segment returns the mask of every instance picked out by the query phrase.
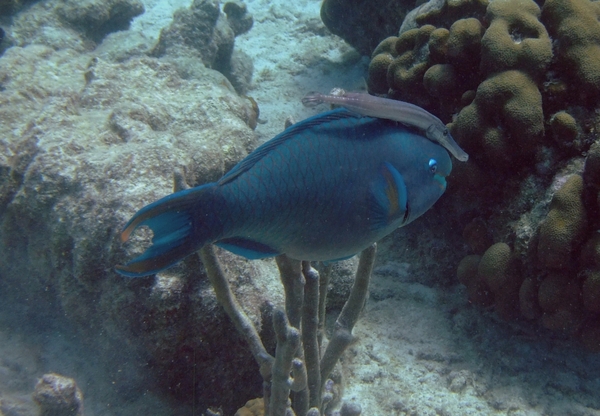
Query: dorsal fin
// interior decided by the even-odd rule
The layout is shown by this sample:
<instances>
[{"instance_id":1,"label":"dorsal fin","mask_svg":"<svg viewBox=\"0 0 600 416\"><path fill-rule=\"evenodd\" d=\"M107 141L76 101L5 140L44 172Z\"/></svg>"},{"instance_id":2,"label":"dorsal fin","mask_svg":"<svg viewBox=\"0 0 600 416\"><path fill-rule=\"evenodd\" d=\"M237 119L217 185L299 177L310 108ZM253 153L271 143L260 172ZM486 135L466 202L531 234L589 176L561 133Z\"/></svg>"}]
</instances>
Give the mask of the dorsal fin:
<instances>
[{"instance_id":1,"label":"dorsal fin","mask_svg":"<svg viewBox=\"0 0 600 416\"><path fill-rule=\"evenodd\" d=\"M335 110L319 114L304 120L291 126L281 133L269 141L260 146L250 155L235 166L216 183L222 185L232 181L238 176L248 170L269 153L283 143L290 139L295 137L299 134L316 126L322 126L330 122L350 118L363 118L361 116L341 108Z\"/></svg>"}]
</instances>

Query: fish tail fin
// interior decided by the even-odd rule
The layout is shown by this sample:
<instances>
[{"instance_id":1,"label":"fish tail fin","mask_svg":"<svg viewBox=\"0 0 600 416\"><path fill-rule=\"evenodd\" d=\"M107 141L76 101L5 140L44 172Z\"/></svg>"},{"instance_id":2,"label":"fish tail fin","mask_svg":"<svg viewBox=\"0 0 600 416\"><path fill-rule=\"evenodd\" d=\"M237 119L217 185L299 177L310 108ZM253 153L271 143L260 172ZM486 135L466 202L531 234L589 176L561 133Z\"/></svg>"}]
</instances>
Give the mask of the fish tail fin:
<instances>
[{"instance_id":1,"label":"fish tail fin","mask_svg":"<svg viewBox=\"0 0 600 416\"><path fill-rule=\"evenodd\" d=\"M209 184L202 186L180 191L159 200L143 208L136 213L125 226L120 236L123 242L127 241L134 230L141 226L148 226L153 232L152 245L141 255L124 265L116 265L116 272L129 277L140 277L154 274L173 265L194 252L217 235L221 227L220 223L213 214L217 215L218 211L213 209L211 202L213 193L208 191L216 184ZM199 216L197 211L200 206L208 215ZM203 218L201 224L199 217Z\"/></svg>"}]
</instances>

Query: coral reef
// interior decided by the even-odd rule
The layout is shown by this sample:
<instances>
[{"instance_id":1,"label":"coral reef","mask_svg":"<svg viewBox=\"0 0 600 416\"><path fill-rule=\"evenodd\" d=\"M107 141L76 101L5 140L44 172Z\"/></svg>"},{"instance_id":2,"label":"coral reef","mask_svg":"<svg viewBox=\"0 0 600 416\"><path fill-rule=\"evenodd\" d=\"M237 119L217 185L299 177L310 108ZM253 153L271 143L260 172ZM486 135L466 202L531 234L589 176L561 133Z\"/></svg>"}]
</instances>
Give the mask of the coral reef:
<instances>
[{"instance_id":1,"label":"coral reef","mask_svg":"<svg viewBox=\"0 0 600 416\"><path fill-rule=\"evenodd\" d=\"M422 80L425 73L428 68L428 62L422 60L422 56L426 53L428 46L428 42L430 35L436 28L431 25L425 25L417 29L412 29L402 34L397 40L395 45L395 49L397 56L390 65L387 71L387 83L394 86L394 91L402 91L407 100L415 103L423 106L420 97L426 96ZM397 95L391 92L391 96Z\"/></svg>"},{"instance_id":2,"label":"coral reef","mask_svg":"<svg viewBox=\"0 0 600 416\"><path fill-rule=\"evenodd\" d=\"M196 68L202 65L220 72L226 76L238 93L245 94L250 84L253 71L252 59L242 51L233 49L235 37L250 30L253 24L253 19L242 2L226 2L221 12L221 3L217 0L195 0L189 8L177 10L170 26L163 28L157 42L139 33L130 33L126 31L134 17L144 13L144 7L140 0L116 0L104 1L94 0L78 1L70 0L62 1L54 0L49 2L35 4L23 12L16 15L5 40L0 42L0 53L12 45L24 47L30 44L46 45L57 50L70 49L81 52L94 50L96 56L116 61L123 61L133 56L148 56L163 57L176 64L183 77L201 76L203 71Z\"/></svg>"},{"instance_id":3,"label":"coral reef","mask_svg":"<svg viewBox=\"0 0 600 416\"><path fill-rule=\"evenodd\" d=\"M589 230L587 209L584 201L585 189L585 178L593 177L595 168L595 151L591 151L583 176L575 173L561 177L558 188L554 193L545 213L535 224L537 228L533 244L523 245L516 254L507 243L497 243L488 248L482 257L468 254L459 264L457 274L460 282L466 286L469 299L475 304L483 306L493 303L498 314L505 319L524 318L533 321L537 320L546 328L580 339L587 348L593 351L600 351L600 345L598 337L598 301L600 294L599 264L600 238ZM515 244L520 236L508 233L508 237L516 238ZM597 210L596 199L589 201Z\"/></svg>"},{"instance_id":4,"label":"coral reef","mask_svg":"<svg viewBox=\"0 0 600 416\"><path fill-rule=\"evenodd\" d=\"M566 111L559 111L551 116L549 122L549 134L554 140L556 145L560 148L561 152L573 154L574 156L582 150L582 144L580 140L580 127L574 117Z\"/></svg>"},{"instance_id":5,"label":"coral reef","mask_svg":"<svg viewBox=\"0 0 600 416\"><path fill-rule=\"evenodd\" d=\"M65 322L86 343L84 357L111 364L108 377L78 372L77 381L86 380L86 407L103 398L112 408L131 415L192 414L191 399L196 408L223 405L223 410L205 414L233 414L248 398L260 396L262 379L242 338L221 308L201 271L199 280L181 269L143 281L127 281L113 275L112 266L124 257L115 235L135 209L170 192L172 170L182 168L190 182L197 183L217 178L257 144L250 127L258 118L247 100L237 97L226 78L204 67L199 58L177 62L145 57L153 38L125 31L109 33L98 46L77 28L59 18L53 6L61 1L49 0L32 5L1 23L7 34L0 48L12 47L0 60L0 289L2 309L15 316L16 328L25 321L54 332L48 322ZM495 242L505 242L521 267L520 312L531 320L543 319L538 299L539 284L552 272L537 265L537 231L553 196L570 174L583 174L583 200L591 232L597 225L598 194L595 164L591 144L598 126L587 109L577 105L577 88L569 88L554 70L541 86L546 132L530 164L509 179L484 163L463 166L472 173L453 177L443 206L381 244L379 270L366 312L352 332L362 340L350 346L341 371L355 381L346 385L345 397L358 397L367 414L493 414L497 412L567 414L573 410L593 414L599 408L597 360L556 336L535 343L530 340L547 332L534 328L522 336L465 304L463 293L453 285L454 267L472 246L471 277L477 273L479 257ZM358 72L356 60L332 61L324 59L340 45L312 20L304 24L293 9L300 1L262 10L268 25L279 19L294 30L277 32L285 46L275 45L268 58L290 57L281 65L270 65L270 77L294 79L276 85L286 98L261 88L262 99L281 113L266 112L270 123L260 127L262 135L287 116L302 74L310 74L315 82L339 82ZM275 335L271 326L273 306L283 306L278 273L272 261L249 262L218 252L232 290L260 334L269 353L274 354ZM64 355L65 350L36 337L31 359L11 360L5 335L0 343L0 414L37 414L34 408L25 410L21 397L30 400L34 379L52 369L45 348L54 348L55 354ZM573 254L577 266L568 276L583 288L578 311L584 319L575 334L590 350L600 348L598 314L593 308L599 247L593 231ZM450 62L431 70L429 92L445 93L443 80L456 77L462 87L450 90L461 107L471 103L480 80L478 60L471 73L459 71ZM562 110L573 117L579 134L567 157L587 155L586 168L565 158L568 145L554 145L562 136L560 124L547 121ZM435 17L436 63L446 56L444 38L457 18L442 0L444 11ZM331 283L330 305L341 309L353 277L344 266L343 284ZM154 401L141 410L135 404L152 396L148 383L156 394L166 394L168 402L159 407ZM457 36L458 44L477 39L474 21L464 21L469 37ZM103 394L87 383L108 381L109 394ZM484 11L468 15L485 30ZM452 194L460 195L460 211L452 209ZM493 293L485 287L477 293L494 302ZM135 244L125 249L130 253L140 249ZM467 232L473 217L481 219ZM11 391L17 385L22 392L20 397ZM315 48L307 59L306 46ZM188 403L187 411L173 410Z\"/></svg>"},{"instance_id":6,"label":"coral reef","mask_svg":"<svg viewBox=\"0 0 600 416\"><path fill-rule=\"evenodd\" d=\"M489 247L482 256L474 255L468 255L459 263L457 274L460 282L466 286L469 300L476 305L483 306L494 304L497 312L500 316L506 319L514 318L518 312L517 305L519 298L518 293L522 283L522 277L518 270L511 248L506 243L496 243Z\"/></svg>"},{"instance_id":7,"label":"coral reef","mask_svg":"<svg viewBox=\"0 0 600 416\"><path fill-rule=\"evenodd\" d=\"M396 83L400 81L406 81L405 77L394 77L399 69L410 70L413 65L419 67L419 71L411 71L413 75L409 81L411 89L420 88L422 95L423 105L431 104L432 100L427 98L428 94L423 89L423 76L427 70L436 65L456 64L454 70L457 75L455 79L459 85L465 83L472 85L473 79L473 67L479 64L480 56L479 46L483 32L483 27L479 20L474 17L484 15L487 3L453 2L448 6L443 2L429 2L417 9L420 14L416 19L417 23L408 25L406 20L400 31L399 37L391 37L381 42L372 55L372 65L379 60L378 55L392 50L393 61L387 70L378 63L379 71L369 70L369 86L378 84L379 89L370 89L374 93L402 97L405 101L409 98L401 89L407 85ZM434 71L446 74L451 68L447 66L443 72L440 67ZM428 76L430 82L436 77ZM456 94L461 87L457 86ZM452 20L448 20L452 16L456 17ZM457 20L457 14L462 16ZM390 45L383 49L383 45Z\"/></svg>"},{"instance_id":8,"label":"coral reef","mask_svg":"<svg viewBox=\"0 0 600 416\"><path fill-rule=\"evenodd\" d=\"M461 7L455 6L455 13L466 13L447 27L437 27L432 24L443 24L436 13L424 13L418 20L422 26L402 32L398 38L388 38L374 51L369 73L368 86L373 93L384 94L410 101L436 111L444 118L460 109L458 118L452 125L452 133L460 137L465 150L500 166L522 157L531 157L537 140L544 132L542 98L537 86L552 58L552 49L549 36L539 19L540 8L532 0L501 0L489 5L483 18L471 17L481 15L484 3L461 3ZM498 104L503 108L501 117L496 116ZM521 155L506 150L519 147ZM387 70L384 64L390 60ZM481 22L490 22L487 27ZM519 144L511 144L511 139Z\"/></svg>"},{"instance_id":9,"label":"coral reef","mask_svg":"<svg viewBox=\"0 0 600 416\"><path fill-rule=\"evenodd\" d=\"M246 5L239 1L231 1L224 4L223 11L227 16L227 20L234 33L235 36L238 36L249 31L253 25L253 17L248 12Z\"/></svg>"},{"instance_id":10,"label":"coral reef","mask_svg":"<svg viewBox=\"0 0 600 416\"><path fill-rule=\"evenodd\" d=\"M593 351L600 351L600 345L598 337L598 298L600 291L598 273L600 262L600 239L590 228L588 217L592 209L597 210L597 188L585 186L591 182L583 178L594 178L596 166L596 150L598 146L594 145L588 156L583 175L575 173L559 173L555 188L549 191L551 198L549 203L541 201L530 212L522 213L519 225L512 229L504 229L501 221L496 226L503 231L506 239L514 244L515 249L505 243L497 243L490 246L481 257L475 254L465 256L458 266L457 273L459 281L466 286L469 300L479 306L493 304L498 314L505 319L523 318L538 322L546 328L580 339L587 348ZM472 242L474 225L468 224L465 228L465 238ZM546 207L533 223L530 216L542 207ZM586 192L594 195L586 205ZM491 215L490 220L500 221ZM532 231L525 233L525 226ZM492 226L487 222L486 228Z\"/></svg>"},{"instance_id":11,"label":"coral reef","mask_svg":"<svg viewBox=\"0 0 600 416\"><path fill-rule=\"evenodd\" d=\"M412 102L426 108L448 123L453 136L471 157L467 166L458 166L453 175L455 187L448 206L462 219L463 235L470 249L458 266L458 278L467 288L467 295L472 303L483 306L493 304L499 315L507 319L524 318L539 322L542 326L580 339L589 348L599 351L596 300L598 263L594 255L599 208L600 154L597 132L600 122L598 115L600 30L598 3L582 0L549 0L541 8L532 0L456 1L430 0L409 13L398 34L382 41L372 54L368 82L370 92ZM585 169L580 155L587 153Z\"/></svg>"}]
</instances>

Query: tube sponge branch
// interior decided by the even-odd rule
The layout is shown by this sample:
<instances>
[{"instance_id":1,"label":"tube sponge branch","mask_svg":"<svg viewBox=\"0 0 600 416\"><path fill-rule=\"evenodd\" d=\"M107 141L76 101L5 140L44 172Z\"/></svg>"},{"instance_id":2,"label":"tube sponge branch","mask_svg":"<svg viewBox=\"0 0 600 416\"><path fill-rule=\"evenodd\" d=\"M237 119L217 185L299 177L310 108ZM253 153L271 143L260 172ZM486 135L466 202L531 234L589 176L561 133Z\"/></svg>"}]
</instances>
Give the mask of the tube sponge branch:
<instances>
[{"instance_id":1,"label":"tube sponge branch","mask_svg":"<svg viewBox=\"0 0 600 416\"><path fill-rule=\"evenodd\" d=\"M326 286L321 284L319 274L308 262L301 262L282 255L276 258L285 292L285 311L276 310L272 319L277 340L275 358L267 352L254 325L244 312L232 291L212 246L206 245L199 252L217 299L233 322L237 330L242 334L259 366L264 383L263 396L265 415L274 416L303 416L324 414L327 406L323 399L325 383L345 350L354 340L352 331L364 306L368 292L370 279L376 254L376 245L374 244L361 253L354 284L349 297L336 321L332 338L322 354L322 333L320 329L323 325L324 314L320 314L326 296L322 293Z\"/></svg>"}]
</instances>

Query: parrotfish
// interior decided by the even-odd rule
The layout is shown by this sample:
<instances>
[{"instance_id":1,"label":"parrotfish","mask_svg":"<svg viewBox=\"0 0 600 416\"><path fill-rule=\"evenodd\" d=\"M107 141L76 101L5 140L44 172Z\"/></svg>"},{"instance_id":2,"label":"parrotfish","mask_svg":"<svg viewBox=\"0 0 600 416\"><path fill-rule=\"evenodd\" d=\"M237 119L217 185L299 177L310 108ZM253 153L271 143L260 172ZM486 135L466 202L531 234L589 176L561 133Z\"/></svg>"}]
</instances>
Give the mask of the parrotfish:
<instances>
[{"instance_id":1,"label":"parrotfish","mask_svg":"<svg viewBox=\"0 0 600 416\"><path fill-rule=\"evenodd\" d=\"M406 102L378 97L362 93L351 93L339 88L334 88L329 95L316 92L309 93L301 100L306 107L312 107L324 103L338 105L362 115L387 119L397 121L409 126L415 127L423 131L429 139L438 143L447 149L454 157L463 162L468 160L468 155L455 141L446 127L439 118L420 107Z\"/></svg>"},{"instance_id":2,"label":"parrotfish","mask_svg":"<svg viewBox=\"0 0 600 416\"><path fill-rule=\"evenodd\" d=\"M307 119L292 126L255 150L218 181L171 194L139 210L126 225L120 237L125 242L136 228L147 225L153 232L152 245L142 254L125 265L117 266L117 272L132 277L150 275L173 265L207 244L213 243L234 253L250 259L270 257L284 253L294 259L312 261L334 261L352 256L401 226L408 224L427 211L446 190L446 177L452 169L450 157L444 148L400 124L389 120L361 116L343 109L337 109Z\"/></svg>"}]
</instances>

